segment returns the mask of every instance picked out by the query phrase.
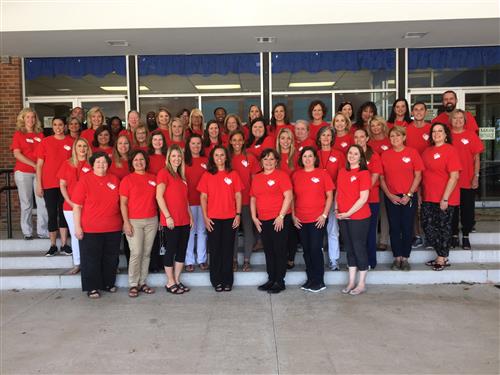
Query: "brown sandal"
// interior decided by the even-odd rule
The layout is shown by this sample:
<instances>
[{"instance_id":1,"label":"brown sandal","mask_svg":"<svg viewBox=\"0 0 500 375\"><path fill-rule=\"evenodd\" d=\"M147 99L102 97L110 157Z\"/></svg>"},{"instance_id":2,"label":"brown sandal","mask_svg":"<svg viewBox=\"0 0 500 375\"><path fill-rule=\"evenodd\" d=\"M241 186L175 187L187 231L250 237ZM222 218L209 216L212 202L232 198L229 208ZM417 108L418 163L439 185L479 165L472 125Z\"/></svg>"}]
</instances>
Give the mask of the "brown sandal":
<instances>
[{"instance_id":1,"label":"brown sandal","mask_svg":"<svg viewBox=\"0 0 500 375\"><path fill-rule=\"evenodd\" d=\"M245 261L244 262L242 267L242 271L247 272L251 271L251 266L249 261L247 260Z\"/></svg>"},{"instance_id":2,"label":"brown sandal","mask_svg":"<svg viewBox=\"0 0 500 375\"><path fill-rule=\"evenodd\" d=\"M193 265L186 265L185 268L185 272L194 272L194 270L195 270Z\"/></svg>"},{"instance_id":3,"label":"brown sandal","mask_svg":"<svg viewBox=\"0 0 500 375\"><path fill-rule=\"evenodd\" d=\"M139 288L139 291L144 293L147 294L154 294L155 292L155 290L147 285L146 283Z\"/></svg>"},{"instance_id":4,"label":"brown sandal","mask_svg":"<svg viewBox=\"0 0 500 375\"><path fill-rule=\"evenodd\" d=\"M129 297L134 298L138 297L139 293L139 291L137 287L131 287L130 289L129 287L128 295Z\"/></svg>"},{"instance_id":5,"label":"brown sandal","mask_svg":"<svg viewBox=\"0 0 500 375\"><path fill-rule=\"evenodd\" d=\"M209 267L207 263L202 263L199 265L200 269L204 271L209 269Z\"/></svg>"}]
</instances>

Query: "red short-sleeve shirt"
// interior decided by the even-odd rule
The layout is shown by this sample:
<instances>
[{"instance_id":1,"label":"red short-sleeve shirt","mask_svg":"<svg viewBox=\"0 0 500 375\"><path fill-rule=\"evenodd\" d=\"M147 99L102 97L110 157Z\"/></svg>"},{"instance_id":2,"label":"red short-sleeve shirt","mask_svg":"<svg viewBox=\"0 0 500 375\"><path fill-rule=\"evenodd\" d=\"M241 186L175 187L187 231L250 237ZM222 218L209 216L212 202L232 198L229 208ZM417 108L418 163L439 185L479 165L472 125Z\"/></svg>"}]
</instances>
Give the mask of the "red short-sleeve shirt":
<instances>
[{"instance_id":1,"label":"red short-sleeve shirt","mask_svg":"<svg viewBox=\"0 0 500 375\"><path fill-rule=\"evenodd\" d=\"M256 160L260 160L260 156L263 150L268 149L266 148L271 148L275 149L274 137L268 135L260 145L256 145L255 142L251 146L246 149L247 153L251 153L258 159Z\"/></svg>"},{"instance_id":2,"label":"red short-sleeve shirt","mask_svg":"<svg viewBox=\"0 0 500 375\"><path fill-rule=\"evenodd\" d=\"M374 151L380 155L386 151L392 148L392 146L388 137L386 137L381 140L377 140L371 139L368 142L368 144L373 150Z\"/></svg>"},{"instance_id":3,"label":"red short-sleeve shirt","mask_svg":"<svg viewBox=\"0 0 500 375\"><path fill-rule=\"evenodd\" d=\"M281 170L275 169L272 173L268 174L260 173L254 176L250 192L250 195L256 199L256 205L258 218L263 221L274 219L280 214L284 198L284 192L292 190L292 184L289 176ZM287 214L291 212L291 207L287 213Z\"/></svg>"},{"instance_id":4,"label":"red short-sleeve shirt","mask_svg":"<svg viewBox=\"0 0 500 375\"><path fill-rule=\"evenodd\" d=\"M417 128L412 121L406 129L406 145L415 149L421 154L422 154L425 149L430 146L429 140L430 138L430 132L431 124L425 123L421 128Z\"/></svg>"},{"instance_id":5,"label":"red short-sleeve shirt","mask_svg":"<svg viewBox=\"0 0 500 375\"><path fill-rule=\"evenodd\" d=\"M42 169L42 189L59 188L59 179L56 177L60 167L67 159L71 157L72 146L74 141L73 137L66 136L62 139L57 139L53 136L48 136L50 137L44 138L37 149L37 158L43 160L44 162Z\"/></svg>"},{"instance_id":6,"label":"red short-sleeve shirt","mask_svg":"<svg viewBox=\"0 0 500 375\"><path fill-rule=\"evenodd\" d=\"M308 138L303 141L298 141L296 138L295 147L297 153L301 152L303 148L308 146L317 149L317 148L316 144L314 140L310 138Z\"/></svg>"},{"instance_id":7,"label":"red short-sleeve shirt","mask_svg":"<svg viewBox=\"0 0 500 375\"><path fill-rule=\"evenodd\" d=\"M166 168L159 171L157 178L157 184L165 184L164 199L169 212L173 220L175 226L182 226L190 224L188 195L188 189L187 182L179 177L174 177ZM166 226L166 219L160 209L160 221L161 225Z\"/></svg>"},{"instance_id":8,"label":"red short-sleeve shirt","mask_svg":"<svg viewBox=\"0 0 500 375\"><path fill-rule=\"evenodd\" d=\"M236 214L236 203L235 194L242 191L243 187L239 174L234 170L230 172L224 171L219 171L215 174L212 174L207 171L202 176L197 186L198 192L207 194L208 199L207 210L208 216L213 219L225 219L234 218Z\"/></svg>"},{"instance_id":9,"label":"red short-sleeve shirt","mask_svg":"<svg viewBox=\"0 0 500 375\"><path fill-rule=\"evenodd\" d=\"M457 151L462 165L462 170L461 170L458 184L460 188L470 189L473 177L474 177L474 155L484 152L484 145L476 133L466 130L461 133L452 133L453 145Z\"/></svg>"},{"instance_id":10,"label":"red short-sleeve shirt","mask_svg":"<svg viewBox=\"0 0 500 375\"><path fill-rule=\"evenodd\" d=\"M341 136L336 136L335 138L335 142L333 148L340 151L345 155L347 152L350 146L354 144L353 135L349 133L345 134L347 135Z\"/></svg>"},{"instance_id":11,"label":"red short-sleeve shirt","mask_svg":"<svg viewBox=\"0 0 500 375\"><path fill-rule=\"evenodd\" d=\"M149 173L142 174L132 173L123 178L120 183L119 191L120 195L128 198L128 215L129 219L143 219L157 216L156 191L156 176Z\"/></svg>"},{"instance_id":12,"label":"red short-sleeve shirt","mask_svg":"<svg viewBox=\"0 0 500 375\"><path fill-rule=\"evenodd\" d=\"M418 151L410 147L405 147L402 151L397 152L392 148L381 155L381 157L384 173L384 178L389 191L393 194L404 194L408 193L414 179L414 171L424 171L424 165Z\"/></svg>"},{"instance_id":13,"label":"red short-sleeve shirt","mask_svg":"<svg viewBox=\"0 0 500 375\"><path fill-rule=\"evenodd\" d=\"M38 146L40 145L44 136L42 132L38 133L24 133L18 130L14 133L12 141L10 148L13 151L17 149L26 157L35 163L36 163L37 159L36 154ZM16 159L16 162L14 167L14 171L18 171L28 173L35 173L35 168Z\"/></svg>"},{"instance_id":14,"label":"red short-sleeve shirt","mask_svg":"<svg viewBox=\"0 0 500 375\"><path fill-rule=\"evenodd\" d=\"M89 145L91 145L94 139L94 135L96 130L94 129L88 128L90 129L86 129L81 132L80 137L85 139L88 141Z\"/></svg>"},{"instance_id":15,"label":"red short-sleeve shirt","mask_svg":"<svg viewBox=\"0 0 500 375\"><path fill-rule=\"evenodd\" d=\"M191 206L200 206L200 192L197 190L197 186L203 174L207 169L208 159L204 155L199 157L192 157L192 165L185 165L185 171L186 179L188 187L188 199Z\"/></svg>"},{"instance_id":16,"label":"red short-sleeve shirt","mask_svg":"<svg viewBox=\"0 0 500 375\"><path fill-rule=\"evenodd\" d=\"M73 166L70 162L70 160L66 160L61 166L57 174L57 179L66 181L66 189L71 200L72 195L77 183L84 174L92 173L92 169L89 163L85 160L79 161L77 166ZM72 208L65 200L63 206L63 211L72 211Z\"/></svg>"},{"instance_id":17,"label":"red short-sleeve shirt","mask_svg":"<svg viewBox=\"0 0 500 375\"><path fill-rule=\"evenodd\" d=\"M470 112L466 111L466 118L465 129L473 132L477 133L479 128L478 127L476 120L472 114ZM431 122L433 124L437 122L445 124L447 124L450 129L452 128L450 119L449 118L449 113L447 112L442 112L442 113L435 117Z\"/></svg>"},{"instance_id":18,"label":"red short-sleeve shirt","mask_svg":"<svg viewBox=\"0 0 500 375\"><path fill-rule=\"evenodd\" d=\"M157 175L160 170L165 167L166 156L162 154L151 154L153 155L149 155L149 165L148 172Z\"/></svg>"},{"instance_id":19,"label":"red short-sleeve shirt","mask_svg":"<svg viewBox=\"0 0 500 375\"><path fill-rule=\"evenodd\" d=\"M246 155L241 154L239 155L233 155L231 162L232 167L239 175L243 185L242 194L242 205L249 205L250 201L249 190L250 192L251 183L253 175L257 174L261 169L260 164L253 154L249 153Z\"/></svg>"},{"instance_id":20,"label":"red short-sleeve shirt","mask_svg":"<svg viewBox=\"0 0 500 375\"><path fill-rule=\"evenodd\" d=\"M298 169L298 161L299 153L295 153L293 159L293 168L290 168L288 161L289 154L287 153L281 153L280 157L281 159L279 165L279 169L285 172L289 176L291 176L294 172L294 171Z\"/></svg>"},{"instance_id":21,"label":"red short-sleeve shirt","mask_svg":"<svg viewBox=\"0 0 500 375\"><path fill-rule=\"evenodd\" d=\"M112 159L112 162L108 169L108 173L114 174L120 180L130 173L128 162L127 160L121 160L121 166L117 165L114 159Z\"/></svg>"},{"instance_id":22,"label":"red short-sleeve shirt","mask_svg":"<svg viewBox=\"0 0 500 375\"><path fill-rule=\"evenodd\" d=\"M330 127L330 124L324 121L321 124L317 125L315 125L312 123L309 124L309 137L313 142L313 144L316 140L317 135L320 129L325 126Z\"/></svg>"},{"instance_id":23,"label":"red short-sleeve shirt","mask_svg":"<svg viewBox=\"0 0 500 375\"><path fill-rule=\"evenodd\" d=\"M378 174L379 176L383 174L382 162L380 156L376 153L374 151L370 159L367 163L368 169L370 173L370 176L374 174ZM368 203L377 203L380 201L379 188L380 185L379 178L377 178L376 182L370 189Z\"/></svg>"},{"instance_id":24,"label":"red short-sleeve shirt","mask_svg":"<svg viewBox=\"0 0 500 375\"><path fill-rule=\"evenodd\" d=\"M346 162L346 157L342 152L332 148L330 151L323 150L319 150L318 153L319 163L319 167L326 170L329 174L335 185L337 182L337 177L339 169L345 168Z\"/></svg>"},{"instance_id":25,"label":"red short-sleeve shirt","mask_svg":"<svg viewBox=\"0 0 500 375\"><path fill-rule=\"evenodd\" d=\"M358 167L349 171L345 169L340 169L338 177L337 194L336 199L338 212L343 213L349 211L354 204L359 199L361 190L362 191L370 190L371 182L370 172L367 170L360 171ZM350 219L357 220L365 219L371 216L370 208L367 201L359 210L350 216Z\"/></svg>"}]
</instances>

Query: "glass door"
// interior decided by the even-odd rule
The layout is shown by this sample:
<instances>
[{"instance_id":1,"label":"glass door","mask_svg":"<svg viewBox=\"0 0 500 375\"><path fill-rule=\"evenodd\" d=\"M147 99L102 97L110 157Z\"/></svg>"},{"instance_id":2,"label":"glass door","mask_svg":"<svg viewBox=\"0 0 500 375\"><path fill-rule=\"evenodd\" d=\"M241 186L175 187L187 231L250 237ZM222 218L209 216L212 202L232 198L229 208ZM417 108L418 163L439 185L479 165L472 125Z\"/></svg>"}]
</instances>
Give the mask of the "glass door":
<instances>
[{"instance_id":1,"label":"glass door","mask_svg":"<svg viewBox=\"0 0 500 375\"><path fill-rule=\"evenodd\" d=\"M42 124L43 128L44 135L48 136L52 134L52 119L55 117L67 117L73 107L73 100L69 99L57 99L54 101L40 101L36 100L28 101L27 105L35 110Z\"/></svg>"}]
</instances>

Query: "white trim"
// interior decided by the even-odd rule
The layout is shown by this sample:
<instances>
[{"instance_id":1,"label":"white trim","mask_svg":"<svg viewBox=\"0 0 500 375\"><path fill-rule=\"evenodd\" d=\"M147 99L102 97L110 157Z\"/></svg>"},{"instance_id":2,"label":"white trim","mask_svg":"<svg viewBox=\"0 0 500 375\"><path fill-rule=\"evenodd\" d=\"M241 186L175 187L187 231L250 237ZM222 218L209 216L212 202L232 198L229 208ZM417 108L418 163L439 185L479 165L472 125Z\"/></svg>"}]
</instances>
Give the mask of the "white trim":
<instances>
[{"instance_id":1,"label":"white trim","mask_svg":"<svg viewBox=\"0 0 500 375\"><path fill-rule=\"evenodd\" d=\"M417 88L408 88L408 92L412 94L441 94L447 90L460 91L467 93L488 93L497 91L500 91L500 86L465 86L461 87L439 87Z\"/></svg>"},{"instance_id":2,"label":"white trim","mask_svg":"<svg viewBox=\"0 0 500 375\"><path fill-rule=\"evenodd\" d=\"M272 74L272 52L269 52L268 55L269 62L268 66L269 74L269 109L270 113L269 114L269 118L273 117L272 116L272 109L273 105L272 102L273 92L273 88L272 81L273 83Z\"/></svg>"},{"instance_id":3,"label":"white trim","mask_svg":"<svg viewBox=\"0 0 500 375\"><path fill-rule=\"evenodd\" d=\"M271 96L276 95L301 95L308 94L306 95L315 94L332 94L355 93L366 93L389 92L396 92L397 94L397 89L362 89L358 90L330 90L324 91L326 90L310 91L280 91L272 92Z\"/></svg>"},{"instance_id":4,"label":"white trim","mask_svg":"<svg viewBox=\"0 0 500 375\"><path fill-rule=\"evenodd\" d=\"M408 93L408 75L409 77L408 70L408 48L405 48L405 83L406 93ZM405 97L407 96L406 94ZM408 101L408 98L407 99Z\"/></svg>"},{"instance_id":5,"label":"white trim","mask_svg":"<svg viewBox=\"0 0 500 375\"><path fill-rule=\"evenodd\" d=\"M27 106L26 90L25 75L25 57L21 58L21 69L22 87L22 106L23 108Z\"/></svg>"},{"instance_id":6,"label":"white trim","mask_svg":"<svg viewBox=\"0 0 500 375\"><path fill-rule=\"evenodd\" d=\"M259 53L260 63L260 93L261 91L260 98L260 106L261 112L264 105L264 95L263 88L264 84L263 57L263 52L261 52Z\"/></svg>"},{"instance_id":7,"label":"white trim","mask_svg":"<svg viewBox=\"0 0 500 375\"><path fill-rule=\"evenodd\" d=\"M130 87L129 70L129 66L128 55L125 55L126 63L126 76L127 94L127 102L131 101L130 100ZM128 112L129 111L125 111L126 116Z\"/></svg>"},{"instance_id":8,"label":"white trim","mask_svg":"<svg viewBox=\"0 0 500 375\"><path fill-rule=\"evenodd\" d=\"M225 97L238 96L258 96L262 94L258 92L246 92L244 93L210 93L202 94L198 93L188 94L146 94L140 95L140 98L153 98L157 97L161 98L174 97L214 97L221 96Z\"/></svg>"},{"instance_id":9,"label":"white trim","mask_svg":"<svg viewBox=\"0 0 500 375\"><path fill-rule=\"evenodd\" d=\"M76 105L78 105L80 101L88 101L92 100L107 101L128 100L127 99L126 95L103 96L95 95L84 95L80 96L76 95L67 95L63 96L30 96L26 97L26 101L39 103L44 102L71 101L77 101Z\"/></svg>"},{"instance_id":10,"label":"white trim","mask_svg":"<svg viewBox=\"0 0 500 375\"><path fill-rule=\"evenodd\" d=\"M198 108L201 112L202 110L202 99L201 95L198 95Z\"/></svg>"},{"instance_id":11,"label":"white trim","mask_svg":"<svg viewBox=\"0 0 500 375\"><path fill-rule=\"evenodd\" d=\"M136 107L139 113L139 108L140 110L139 103L140 85L138 71L138 55L134 55L135 63L135 72L136 90Z\"/></svg>"},{"instance_id":12,"label":"white trim","mask_svg":"<svg viewBox=\"0 0 500 375\"><path fill-rule=\"evenodd\" d=\"M395 68L395 76L396 92L400 91L399 90L399 48L395 48L395 57L396 61Z\"/></svg>"}]
</instances>

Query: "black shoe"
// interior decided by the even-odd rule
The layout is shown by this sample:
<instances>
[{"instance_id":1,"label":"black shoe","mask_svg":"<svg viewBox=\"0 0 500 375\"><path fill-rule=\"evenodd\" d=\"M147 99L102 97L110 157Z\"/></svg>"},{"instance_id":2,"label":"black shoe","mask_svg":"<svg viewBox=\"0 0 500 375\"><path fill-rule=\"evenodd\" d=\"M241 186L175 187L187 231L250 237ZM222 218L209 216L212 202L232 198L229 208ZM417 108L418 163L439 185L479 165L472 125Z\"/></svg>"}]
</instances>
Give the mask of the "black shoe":
<instances>
[{"instance_id":1,"label":"black shoe","mask_svg":"<svg viewBox=\"0 0 500 375\"><path fill-rule=\"evenodd\" d=\"M33 236L29 235L30 236L24 236L24 240L33 240Z\"/></svg>"},{"instance_id":2,"label":"black shoe","mask_svg":"<svg viewBox=\"0 0 500 375\"><path fill-rule=\"evenodd\" d=\"M274 281L267 281L267 282L259 286L258 285L258 290L263 291L268 291L274 285Z\"/></svg>"},{"instance_id":3,"label":"black shoe","mask_svg":"<svg viewBox=\"0 0 500 375\"><path fill-rule=\"evenodd\" d=\"M326 288L325 284L321 283L322 284L318 284L310 286L307 290L311 292L316 293L325 290Z\"/></svg>"},{"instance_id":4,"label":"black shoe","mask_svg":"<svg viewBox=\"0 0 500 375\"><path fill-rule=\"evenodd\" d=\"M46 252L45 256L47 257L51 257L57 255L58 251L58 250L57 246L51 246L49 250Z\"/></svg>"},{"instance_id":5,"label":"black shoe","mask_svg":"<svg viewBox=\"0 0 500 375\"><path fill-rule=\"evenodd\" d=\"M273 284L273 285L267 292L271 294L277 294L284 290L285 290L285 285L281 283L277 283L277 282Z\"/></svg>"},{"instance_id":6,"label":"black shoe","mask_svg":"<svg viewBox=\"0 0 500 375\"><path fill-rule=\"evenodd\" d=\"M72 255L72 249L69 245L65 245L61 247L61 252L65 255Z\"/></svg>"},{"instance_id":7,"label":"black shoe","mask_svg":"<svg viewBox=\"0 0 500 375\"><path fill-rule=\"evenodd\" d=\"M450 247L453 248L455 248L459 246L459 240L458 236L454 235L453 234L451 241Z\"/></svg>"},{"instance_id":8,"label":"black shoe","mask_svg":"<svg viewBox=\"0 0 500 375\"><path fill-rule=\"evenodd\" d=\"M310 285L311 287L312 282L308 280L300 287L300 289L305 290L309 290Z\"/></svg>"},{"instance_id":9,"label":"black shoe","mask_svg":"<svg viewBox=\"0 0 500 375\"><path fill-rule=\"evenodd\" d=\"M465 250L471 250L471 246L470 241L468 236L464 236L462 239L462 248Z\"/></svg>"}]
</instances>

